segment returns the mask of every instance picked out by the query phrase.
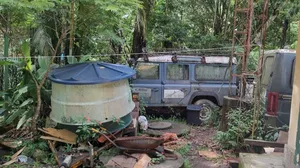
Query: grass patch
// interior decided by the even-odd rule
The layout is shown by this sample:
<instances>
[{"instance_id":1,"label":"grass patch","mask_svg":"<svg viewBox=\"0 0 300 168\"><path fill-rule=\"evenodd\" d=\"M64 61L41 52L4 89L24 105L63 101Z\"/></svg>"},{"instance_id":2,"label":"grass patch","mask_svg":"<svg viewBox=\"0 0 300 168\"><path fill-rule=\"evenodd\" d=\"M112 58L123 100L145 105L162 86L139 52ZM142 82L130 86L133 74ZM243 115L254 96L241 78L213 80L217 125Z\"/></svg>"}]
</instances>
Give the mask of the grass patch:
<instances>
[{"instance_id":1,"label":"grass patch","mask_svg":"<svg viewBox=\"0 0 300 168\"><path fill-rule=\"evenodd\" d=\"M191 147L191 145L189 144L187 144L183 146L175 150L182 155L184 158L189 151L190 151Z\"/></svg>"},{"instance_id":2,"label":"grass patch","mask_svg":"<svg viewBox=\"0 0 300 168\"><path fill-rule=\"evenodd\" d=\"M185 159L184 161L183 168L191 168L191 165L188 159Z\"/></svg>"}]
</instances>

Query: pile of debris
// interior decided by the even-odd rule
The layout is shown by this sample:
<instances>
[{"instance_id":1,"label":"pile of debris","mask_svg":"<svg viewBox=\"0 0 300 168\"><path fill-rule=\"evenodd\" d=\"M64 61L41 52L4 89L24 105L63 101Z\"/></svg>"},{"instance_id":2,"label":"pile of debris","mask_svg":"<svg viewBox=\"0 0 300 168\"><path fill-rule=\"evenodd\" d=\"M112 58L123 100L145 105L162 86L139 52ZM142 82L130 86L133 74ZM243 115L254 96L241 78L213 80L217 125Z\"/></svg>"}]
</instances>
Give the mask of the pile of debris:
<instances>
[{"instance_id":1,"label":"pile of debris","mask_svg":"<svg viewBox=\"0 0 300 168\"><path fill-rule=\"evenodd\" d=\"M172 149L172 146L181 143L176 134L172 133L166 133L159 137L139 136L134 136L122 137L123 130L112 134L104 131L91 128L92 132L99 134L97 141L102 144L102 147L96 147L88 142L89 145L78 144L77 141L78 135L66 129L44 128L37 129L44 135L40 136L41 139L47 141L49 148L50 148L57 163L61 168L66 167L70 167L74 168L83 165L86 167L94 167L97 160L97 157L102 151L111 147L115 147L121 151L121 155L114 156L104 165L107 167L119 167L118 165L122 165L121 167L129 167L142 168L155 164L159 164L167 160L178 160L182 164L184 160L177 159L182 157ZM32 164L34 160L22 154L26 146L25 146L19 150L12 156L10 161L6 162L1 166L7 166L14 163L25 164ZM77 146L77 148L72 148L72 151L67 152L58 150L59 148L59 144L65 144ZM15 148L23 142L20 141L14 141L14 143L10 143L2 141L1 144L5 144L11 148Z\"/></svg>"}]
</instances>

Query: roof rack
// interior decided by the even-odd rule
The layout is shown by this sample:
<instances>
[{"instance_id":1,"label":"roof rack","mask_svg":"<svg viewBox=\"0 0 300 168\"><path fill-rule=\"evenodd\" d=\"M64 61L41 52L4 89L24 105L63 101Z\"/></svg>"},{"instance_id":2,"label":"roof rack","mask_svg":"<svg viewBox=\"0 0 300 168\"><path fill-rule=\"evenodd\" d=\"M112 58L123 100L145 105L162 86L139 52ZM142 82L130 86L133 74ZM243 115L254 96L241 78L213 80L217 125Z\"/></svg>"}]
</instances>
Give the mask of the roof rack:
<instances>
[{"instance_id":1,"label":"roof rack","mask_svg":"<svg viewBox=\"0 0 300 168\"><path fill-rule=\"evenodd\" d=\"M221 55L216 56L198 55L178 55L175 53L167 55L165 55L148 56L144 56L144 59L141 58L137 61L152 62L174 62L172 63L184 62L189 63L187 62L194 63L200 63L204 64L207 63L224 64L228 64L230 60L230 57ZM236 58L233 58L233 64L236 64Z\"/></svg>"}]
</instances>

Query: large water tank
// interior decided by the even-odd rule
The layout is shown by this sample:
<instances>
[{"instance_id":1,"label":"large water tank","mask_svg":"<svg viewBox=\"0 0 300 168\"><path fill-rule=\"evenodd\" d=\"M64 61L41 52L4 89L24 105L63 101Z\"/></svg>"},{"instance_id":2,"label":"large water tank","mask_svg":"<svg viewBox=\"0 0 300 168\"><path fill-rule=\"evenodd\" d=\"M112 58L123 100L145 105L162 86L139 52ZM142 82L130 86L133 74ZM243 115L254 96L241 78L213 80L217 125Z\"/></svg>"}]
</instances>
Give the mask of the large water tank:
<instances>
[{"instance_id":1,"label":"large water tank","mask_svg":"<svg viewBox=\"0 0 300 168\"><path fill-rule=\"evenodd\" d=\"M102 124L102 126L113 132L117 131L129 125L131 121L131 112L135 106L132 100L131 92L128 79L135 74L135 71L127 66L100 62L89 62L87 63L73 64L58 68L50 72L49 78L52 82L52 92L51 103L52 111L50 114L50 118L57 123L68 127L93 124L96 122Z\"/></svg>"}]
</instances>

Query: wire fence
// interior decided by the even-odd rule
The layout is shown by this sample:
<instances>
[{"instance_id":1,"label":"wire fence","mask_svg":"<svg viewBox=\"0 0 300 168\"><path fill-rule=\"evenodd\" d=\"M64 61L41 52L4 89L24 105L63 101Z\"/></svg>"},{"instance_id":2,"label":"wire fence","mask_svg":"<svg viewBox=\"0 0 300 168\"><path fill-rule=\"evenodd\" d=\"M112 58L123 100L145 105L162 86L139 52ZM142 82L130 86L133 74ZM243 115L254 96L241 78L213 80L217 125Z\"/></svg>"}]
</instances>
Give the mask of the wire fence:
<instances>
[{"instance_id":1,"label":"wire fence","mask_svg":"<svg viewBox=\"0 0 300 168\"><path fill-rule=\"evenodd\" d=\"M73 56L68 55L64 56L65 58L72 57L80 57L84 56L97 57L106 57L123 56L127 55L128 56L134 56L147 55L151 56L152 55L171 54L182 54L193 55L191 54L197 55L216 56L228 56L229 58L231 51L232 47L222 47L221 48L217 48L197 49L172 49L168 51L158 51L152 52L132 53L106 53L92 54L72 55ZM20 54L14 54L16 55L11 55L7 57L5 57L2 55L0 55L0 59L13 58L20 58L24 57ZM62 56L60 54L55 56L47 55L35 55L31 56L31 58L48 57L54 57L58 58ZM258 45L254 45L252 46L256 46Z\"/></svg>"}]
</instances>

